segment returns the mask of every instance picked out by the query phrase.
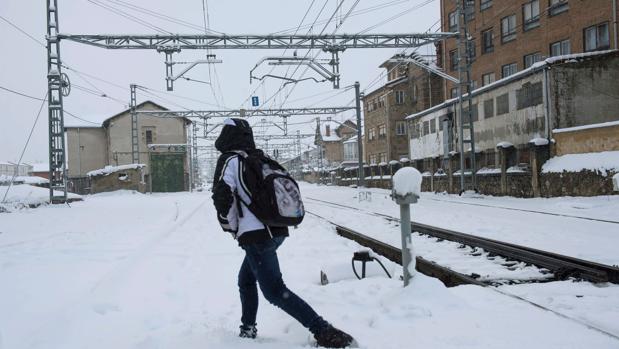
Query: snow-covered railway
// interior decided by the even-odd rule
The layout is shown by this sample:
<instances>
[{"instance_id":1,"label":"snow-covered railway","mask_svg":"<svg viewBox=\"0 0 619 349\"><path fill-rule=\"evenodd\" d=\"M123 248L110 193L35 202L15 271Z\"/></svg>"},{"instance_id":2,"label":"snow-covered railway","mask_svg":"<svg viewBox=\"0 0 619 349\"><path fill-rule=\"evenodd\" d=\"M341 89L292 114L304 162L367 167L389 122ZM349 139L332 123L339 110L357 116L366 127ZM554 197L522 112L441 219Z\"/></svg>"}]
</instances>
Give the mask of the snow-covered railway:
<instances>
[{"instance_id":1,"label":"snow-covered railway","mask_svg":"<svg viewBox=\"0 0 619 349\"><path fill-rule=\"evenodd\" d=\"M610 282L619 283L619 268L614 267L513 244L461 233L413 222L413 244L420 255L425 259L444 267L447 271L429 271L436 275L444 275L442 281L455 285L466 282L466 276L473 280L477 280L487 284L495 284L537 282L561 280L574 277L594 282ZM397 231L398 219L388 215L373 212L342 204L306 197L310 207L322 206L347 211L347 215L361 215L365 218L357 220L365 222L360 229L388 245L395 246L399 244L399 235ZM358 242L365 241L365 245L384 255L385 247L367 240L367 237L338 222L338 217L343 217L332 210L321 210L316 214L336 224L339 233ZM383 227L372 226L368 229L367 220L382 221ZM393 250L386 253L398 256ZM449 271L453 271L453 275L449 275Z\"/></svg>"}]
</instances>

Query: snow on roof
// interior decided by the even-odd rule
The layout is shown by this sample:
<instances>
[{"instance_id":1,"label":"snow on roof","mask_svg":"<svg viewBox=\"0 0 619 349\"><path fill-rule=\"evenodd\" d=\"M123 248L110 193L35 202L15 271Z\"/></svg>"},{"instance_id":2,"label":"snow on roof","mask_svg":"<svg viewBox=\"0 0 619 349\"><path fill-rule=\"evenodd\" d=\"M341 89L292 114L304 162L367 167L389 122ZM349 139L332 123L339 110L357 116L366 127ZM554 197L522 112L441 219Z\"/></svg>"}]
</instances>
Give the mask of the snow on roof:
<instances>
[{"instance_id":1,"label":"snow on roof","mask_svg":"<svg viewBox=\"0 0 619 349\"><path fill-rule=\"evenodd\" d=\"M495 146L498 148L509 148L515 146L512 143L504 141L500 142Z\"/></svg>"},{"instance_id":2,"label":"snow on roof","mask_svg":"<svg viewBox=\"0 0 619 349\"><path fill-rule=\"evenodd\" d=\"M14 183L35 184L45 184L50 182L45 178L40 177L36 176L16 176L14 179L13 176L1 175L0 176L0 183L10 183L12 180Z\"/></svg>"},{"instance_id":3,"label":"snow on roof","mask_svg":"<svg viewBox=\"0 0 619 349\"><path fill-rule=\"evenodd\" d=\"M476 89L471 92L472 96L475 96L486 91L494 88L525 77L544 69L553 64L560 62L566 62L571 63L581 61L587 58L591 58L619 52L619 50L606 50L601 51L554 56L534 64L528 68L506 77ZM414 114L409 115L404 119L413 119L424 116L432 112L437 111L457 103L458 97L444 101L444 102L433 107ZM466 96L467 94L462 95Z\"/></svg>"},{"instance_id":4,"label":"snow on roof","mask_svg":"<svg viewBox=\"0 0 619 349\"><path fill-rule=\"evenodd\" d=\"M49 164L47 163L35 163L31 165L33 166L32 172L48 172L49 170Z\"/></svg>"},{"instance_id":5,"label":"snow on roof","mask_svg":"<svg viewBox=\"0 0 619 349\"><path fill-rule=\"evenodd\" d=\"M542 173L580 172L586 170L600 172L603 176L607 176L609 171L612 172L619 172L619 151L608 151L604 152L575 154L568 154L551 158L542 166Z\"/></svg>"},{"instance_id":6,"label":"snow on roof","mask_svg":"<svg viewBox=\"0 0 619 349\"><path fill-rule=\"evenodd\" d=\"M87 173L86 175L90 177L104 175L108 175L115 172L133 169L137 169L142 168L146 166L145 164L127 164L129 165L111 166L107 166L102 169L94 170Z\"/></svg>"},{"instance_id":7,"label":"snow on roof","mask_svg":"<svg viewBox=\"0 0 619 349\"><path fill-rule=\"evenodd\" d=\"M351 137L347 140L343 142L344 144L355 143L357 142L357 138L359 137L356 136L352 136L354 137Z\"/></svg>"},{"instance_id":8,"label":"snow on roof","mask_svg":"<svg viewBox=\"0 0 619 349\"><path fill-rule=\"evenodd\" d=\"M616 121L615 121L600 123L586 125L567 128L555 129L551 132L556 133L573 132L590 129L601 128L606 127L619 126L619 120L618 120Z\"/></svg>"},{"instance_id":9,"label":"snow on roof","mask_svg":"<svg viewBox=\"0 0 619 349\"><path fill-rule=\"evenodd\" d=\"M533 145L540 146L547 145L549 144L549 140L545 138L541 138L537 137L539 138L534 138L529 141L530 144L535 144Z\"/></svg>"},{"instance_id":10,"label":"snow on roof","mask_svg":"<svg viewBox=\"0 0 619 349\"><path fill-rule=\"evenodd\" d=\"M335 131L338 127L340 125L332 121L328 121L320 124L320 129L323 142L340 141L341 139L337 134ZM328 137L326 134L326 129L328 125L330 129L330 134Z\"/></svg>"}]
</instances>

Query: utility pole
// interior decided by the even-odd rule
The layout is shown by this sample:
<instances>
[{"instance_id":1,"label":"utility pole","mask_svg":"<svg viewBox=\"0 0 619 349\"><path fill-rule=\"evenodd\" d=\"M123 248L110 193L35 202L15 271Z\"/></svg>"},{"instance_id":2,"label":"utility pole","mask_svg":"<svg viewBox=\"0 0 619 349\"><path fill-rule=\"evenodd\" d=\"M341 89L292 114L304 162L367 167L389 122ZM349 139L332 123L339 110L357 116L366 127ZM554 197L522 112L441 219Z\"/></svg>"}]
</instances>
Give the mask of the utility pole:
<instances>
[{"instance_id":1,"label":"utility pole","mask_svg":"<svg viewBox=\"0 0 619 349\"><path fill-rule=\"evenodd\" d=\"M467 0L454 0L458 3L456 8L458 25L458 72L459 76L458 93L459 120L456 121L459 129L460 167L460 180L461 194L466 190L465 175L466 165L465 158L468 151L465 147L465 143L470 145L471 183L471 189L476 191L476 170L475 151L474 124L472 108L472 82L470 78L471 74L470 47L466 25L466 15L470 13L471 8ZM469 137L466 141L464 138L465 134L464 130L468 130ZM465 114L463 103L467 101L467 109ZM466 88L466 99L463 95Z\"/></svg>"},{"instance_id":2,"label":"utility pole","mask_svg":"<svg viewBox=\"0 0 619 349\"><path fill-rule=\"evenodd\" d=\"M48 101L49 143L49 160L50 164L49 177L50 203L63 203L67 201L67 186L65 142L63 97L67 97L70 90L69 82L66 74L62 73L62 62L60 56L60 40L58 37L59 30L58 25L58 13L57 0L47 0L47 64L48 72L47 76L48 86L48 93L46 97ZM60 196L56 195L59 191L63 194Z\"/></svg>"},{"instance_id":3,"label":"utility pole","mask_svg":"<svg viewBox=\"0 0 619 349\"><path fill-rule=\"evenodd\" d=\"M360 85L358 81L354 84L355 88L356 111L357 129L357 134L358 156L358 179L357 183L358 187L364 187L364 180L363 155L363 147L362 140L363 142L361 111L361 102Z\"/></svg>"},{"instance_id":4,"label":"utility pole","mask_svg":"<svg viewBox=\"0 0 619 349\"><path fill-rule=\"evenodd\" d=\"M132 151L132 164L139 164L139 148L138 125L138 116L136 110L137 103L136 94L136 84L130 84L130 102L131 124L131 129Z\"/></svg>"},{"instance_id":5,"label":"utility pole","mask_svg":"<svg viewBox=\"0 0 619 349\"><path fill-rule=\"evenodd\" d=\"M193 178L193 184L195 190L201 183L199 167L198 158L198 154L197 133L198 129L195 121L192 125L192 155L191 162L192 160Z\"/></svg>"}]
</instances>

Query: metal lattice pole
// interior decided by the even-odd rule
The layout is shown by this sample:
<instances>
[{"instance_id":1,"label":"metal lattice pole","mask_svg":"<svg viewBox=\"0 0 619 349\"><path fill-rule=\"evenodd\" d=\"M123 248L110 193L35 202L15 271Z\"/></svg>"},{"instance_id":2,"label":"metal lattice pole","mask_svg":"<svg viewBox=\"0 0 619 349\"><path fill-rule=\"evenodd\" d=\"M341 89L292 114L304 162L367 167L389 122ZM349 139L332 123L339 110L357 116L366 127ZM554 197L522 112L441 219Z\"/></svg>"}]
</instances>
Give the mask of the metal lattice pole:
<instances>
[{"instance_id":1,"label":"metal lattice pole","mask_svg":"<svg viewBox=\"0 0 619 349\"><path fill-rule=\"evenodd\" d=\"M200 174L198 162L198 149L197 138L198 138L197 134L198 130L197 126L194 122L192 128L193 133L192 142L192 149L193 177L193 181L194 189L201 185Z\"/></svg>"},{"instance_id":2,"label":"metal lattice pole","mask_svg":"<svg viewBox=\"0 0 619 349\"><path fill-rule=\"evenodd\" d=\"M63 203L67 201L66 160L64 126L63 99L63 93L67 96L70 87L66 75L62 73L62 64L60 56L60 44L58 36L58 13L57 0L47 0L47 39L48 95L49 147L49 179L50 203ZM58 191L63 194L58 196Z\"/></svg>"},{"instance_id":3,"label":"metal lattice pole","mask_svg":"<svg viewBox=\"0 0 619 349\"><path fill-rule=\"evenodd\" d=\"M136 85L131 83L130 88L130 95L131 99L130 102L131 124L132 157L132 164L139 164L139 148L138 125L138 117L136 109L137 104L136 93Z\"/></svg>"},{"instance_id":4,"label":"metal lattice pole","mask_svg":"<svg viewBox=\"0 0 619 349\"><path fill-rule=\"evenodd\" d=\"M471 62L470 49L466 25L466 14L470 13L471 7L467 0L456 0L457 4L456 10L457 14L458 30L459 34L457 38L458 48L458 72L459 76L458 93L458 99L459 117L456 122L459 128L460 172L460 181L461 193L467 189L465 180L466 168L465 158L469 149L464 148L466 144L470 144L471 182L471 189L476 190L476 177L475 173L476 169L475 154L474 125L472 106L472 82L470 78L471 74ZM464 110L464 102L468 103L466 113ZM468 139L464 139L466 129L468 132ZM464 93L466 88L466 96Z\"/></svg>"},{"instance_id":5,"label":"metal lattice pole","mask_svg":"<svg viewBox=\"0 0 619 349\"><path fill-rule=\"evenodd\" d=\"M362 143L363 139L362 130L361 107L361 103L360 86L359 82L355 82L355 91L356 109L357 131L358 160L358 187L364 187L364 177L365 177L363 165L363 145Z\"/></svg>"}]
</instances>

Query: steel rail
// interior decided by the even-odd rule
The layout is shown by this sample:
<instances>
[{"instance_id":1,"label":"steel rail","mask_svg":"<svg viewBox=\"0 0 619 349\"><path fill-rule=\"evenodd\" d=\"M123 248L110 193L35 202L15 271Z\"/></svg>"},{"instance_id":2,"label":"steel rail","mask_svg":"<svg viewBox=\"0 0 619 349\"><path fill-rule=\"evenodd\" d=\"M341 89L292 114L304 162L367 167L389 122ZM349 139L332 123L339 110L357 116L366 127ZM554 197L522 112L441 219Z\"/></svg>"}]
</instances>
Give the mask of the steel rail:
<instances>
[{"instance_id":1,"label":"steel rail","mask_svg":"<svg viewBox=\"0 0 619 349\"><path fill-rule=\"evenodd\" d=\"M559 280L571 277L575 277L594 282L606 282L619 283L619 268L594 262L524 246L476 236L411 221L413 231L436 238L452 241L471 246L481 248L490 253L510 259L532 264L550 270ZM358 211L393 221L400 219L387 215L363 210L358 208L313 198L305 197L307 199Z\"/></svg>"}]
</instances>

